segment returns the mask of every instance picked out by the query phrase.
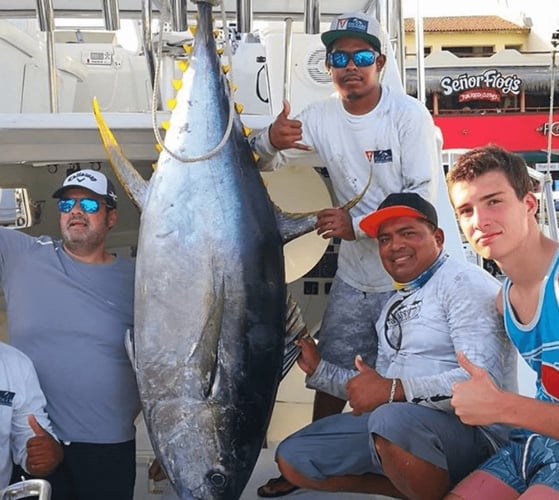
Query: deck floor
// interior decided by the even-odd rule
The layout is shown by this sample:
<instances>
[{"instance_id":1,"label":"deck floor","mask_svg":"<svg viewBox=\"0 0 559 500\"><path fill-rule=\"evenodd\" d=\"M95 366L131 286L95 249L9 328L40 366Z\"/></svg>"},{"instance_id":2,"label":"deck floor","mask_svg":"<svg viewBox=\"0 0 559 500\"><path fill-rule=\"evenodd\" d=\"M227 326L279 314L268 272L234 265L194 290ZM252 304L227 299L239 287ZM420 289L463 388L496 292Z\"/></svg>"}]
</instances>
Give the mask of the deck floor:
<instances>
[{"instance_id":1,"label":"deck floor","mask_svg":"<svg viewBox=\"0 0 559 500\"><path fill-rule=\"evenodd\" d=\"M256 467L242 495L240 500L259 500L260 498L256 492L257 488L268 481L271 477L275 477L279 474L274 459L274 449L263 449L258 460ZM341 493L337 492L333 493L305 490L298 490L283 498L299 500L324 500L329 499L334 500L375 500L388 499L389 497L378 495L370 495L350 493ZM178 498L167 485L164 493L160 496L160 500L178 500ZM151 495L147 498L158 498L155 496Z\"/></svg>"}]
</instances>

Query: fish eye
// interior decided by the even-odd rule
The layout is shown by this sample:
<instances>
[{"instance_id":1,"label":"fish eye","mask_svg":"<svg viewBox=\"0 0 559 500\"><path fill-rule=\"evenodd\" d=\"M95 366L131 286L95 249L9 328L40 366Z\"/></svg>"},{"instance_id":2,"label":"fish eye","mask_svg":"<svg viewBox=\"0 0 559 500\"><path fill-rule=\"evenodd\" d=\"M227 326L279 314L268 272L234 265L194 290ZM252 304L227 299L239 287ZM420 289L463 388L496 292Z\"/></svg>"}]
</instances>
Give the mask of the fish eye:
<instances>
[{"instance_id":1,"label":"fish eye","mask_svg":"<svg viewBox=\"0 0 559 500\"><path fill-rule=\"evenodd\" d=\"M221 490L225 488L228 482L226 475L219 471L209 471L207 476L212 486L216 488Z\"/></svg>"}]
</instances>

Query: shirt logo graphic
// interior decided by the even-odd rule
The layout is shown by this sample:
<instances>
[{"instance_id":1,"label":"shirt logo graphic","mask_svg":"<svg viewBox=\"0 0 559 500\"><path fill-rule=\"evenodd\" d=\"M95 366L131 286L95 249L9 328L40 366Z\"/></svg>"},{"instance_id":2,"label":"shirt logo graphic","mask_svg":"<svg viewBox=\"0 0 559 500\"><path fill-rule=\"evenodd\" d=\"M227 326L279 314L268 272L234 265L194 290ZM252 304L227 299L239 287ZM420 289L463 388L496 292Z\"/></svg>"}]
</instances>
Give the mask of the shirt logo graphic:
<instances>
[{"instance_id":1,"label":"shirt logo graphic","mask_svg":"<svg viewBox=\"0 0 559 500\"><path fill-rule=\"evenodd\" d=\"M15 396L15 393L10 391L4 391L0 390L0 406L6 406L11 407Z\"/></svg>"},{"instance_id":2,"label":"shirt logo graphic","mask_svg":"<svg viewBox=\"0 0 559 500\"><path fill-rule=\"evenodd\" d=\"M389 163L393 161L393 158L391 149L386 149L388 150L378 150L374 151L374 162L375 164L382 163Z\"/></svg>"},{"instance_id":3,"label":"shirt logo graphic","mask_svg":"<svg viewBox=\"0 0 559 500\"><path fill-rule=\"evenodd\" d=\"M541 381L546 393L555 399L559 399L559 369L553 365L542 363L541 372Z\"/></svg>"}]
</instances>

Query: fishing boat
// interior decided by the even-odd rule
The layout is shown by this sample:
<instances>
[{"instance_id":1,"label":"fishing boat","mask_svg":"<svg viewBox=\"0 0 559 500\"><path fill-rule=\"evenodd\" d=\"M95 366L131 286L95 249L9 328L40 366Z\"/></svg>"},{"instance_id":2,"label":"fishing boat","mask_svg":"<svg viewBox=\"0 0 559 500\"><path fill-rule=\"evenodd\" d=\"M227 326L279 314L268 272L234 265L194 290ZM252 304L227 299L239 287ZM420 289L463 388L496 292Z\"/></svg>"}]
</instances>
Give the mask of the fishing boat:
<instances>
[{"instance_id":1,"label":"fishing boat","mask_svg":"<svg viewBox=\"0 0 559 500\"><path fill-rule=\"evenodd\" d=\"M191 25L196 25L195 5L185 1L148 0L3 0L0 4L0 61L4 70L0 84L0 224L35 235L58 234L58 214L49 198L67 174L83 168L100 169L115 181L119 197L119 225L109 234L108 247L115 253L134 257L138 238L139 213L112 175L91 109L94 96L125 153L145 179L149 179L158 156L156 135L162 133L176 91L172 83L189 54L182 48L192 43ZM288 96L294 114L310 102L327 96L334 91L324 65L325 51L319 36L339 12L366 11L378 18L390 37L404 87L421 99L422 77L421 57L406 57L403 43L405 26L402 0L281 0L252 4L252 0L224 0L223 8L215 7L218 43L224 50L224 62L231 65L231 79L236 87L235 100L243 105L241 120L254 131L268 126L282 108L282 99ZM286 281L311 331L318 328L331 281L336 270L337 241L326 241L316 235L306 235L285 247ZM305 388L302 374L295 366L280 385L264 449L242 499L257 499L255 488L277 473L273 460L274 444L310 421L313 393ZM273 200L286 211L301 212L316 210L333 204L327 173L320 164L313 169L295 166L267 175L264 179ZM551 158L558 150L559 122L552 105L550 117L538 118L549 147L548 165L533 173L541 187L547 227L557 236ZM136 500L174 498L165 484L149 481L147 471L154 457L141 417L138 424ZM457 258L477 260L462 241L442 181L438 207L450 252ZM366 495L317 493L300 491L292 495L298 498L359 499ZM451 164L463 148L474 147L472 142L451 142L452 148L442 153L441 164ZM520 391L530 395L533 377L525 367L519 366ZM5 313L0 312L0 338L7 339ZM435 119L445 137L445 116ZM406 72L414 85L405 84ZM406 67L406 62L416 63L415 68ZM418 32L418 48L423 46ZM415 26L421 27L419 14Z\"/></svg>"}]
</instances>

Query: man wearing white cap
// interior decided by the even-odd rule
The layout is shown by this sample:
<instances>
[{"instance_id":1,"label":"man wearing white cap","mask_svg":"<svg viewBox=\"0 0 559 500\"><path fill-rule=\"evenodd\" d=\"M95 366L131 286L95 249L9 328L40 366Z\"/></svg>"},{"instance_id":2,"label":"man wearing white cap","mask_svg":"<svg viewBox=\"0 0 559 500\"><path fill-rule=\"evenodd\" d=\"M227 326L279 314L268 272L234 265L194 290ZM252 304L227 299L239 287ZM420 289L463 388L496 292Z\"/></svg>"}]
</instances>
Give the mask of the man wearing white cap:
<instances>
[{"instance_id":1,"label":"man wearing white cap","mask_svg":"<svg viewBox=\"0 0 559 500\"><path fill-rule=\"evenodd\" d=\"M258 164L261 170L274 170L290 163L306 164L310 166L326 166L338 204L342 206L363 192L372 177L369 187L360 201L351 209L333 208L322 210L318 215L317 231L325 238L341 238L337 270L330 292L319 335L319 348L324 359L350 369L356 354L360 353L368 364L375 365L377 346L375 324L381 309L393 292L391 280L381 264L376 241L367 237L359 227L360 220L376 208L390 192L416 192L433 202L437 189L439 151L433 121L428 111L420 102L404 93L398 79L393 77L397 72L390 44L376 20L361 12L353 12L335 17L330 30L320 35L326 49L326 67L331 75L336 94L327 99L310 104L294 119L289 118L290 106L286 100L283 110L269 128L251 140L253 148L260 157ZM313 420L341 411L346 401L317 390L313 415ZM258 491L260 496L277 496L278 490L289 491L289 486L273 481ZM388 75L393 76L387 84Z\"/></svg>"},{"instance_id":2,"label":"man wearing white cap","mask_svg":"<svg viewBox=\"0 0 559 500\"><path fill-rule=\"evenodd\" d=\"M132 260L108 252L105 246L107 234L117 222L117 198L113 184L100 171L82 170L70 174L59 189L54 192L60 214L61 241L47 236L32 237L18 231L0 228L0 279L5 295L10 343L25 353L34 363L40 383L47 400L47 410L55 433L64 445L64 461L47 479L52 483L53 500L132 500L135 476L135 433L134 422L140 407L134 372L126 353L124 340L126 332L133 324L134 265Z\"/></svg>"}]
</instances>

